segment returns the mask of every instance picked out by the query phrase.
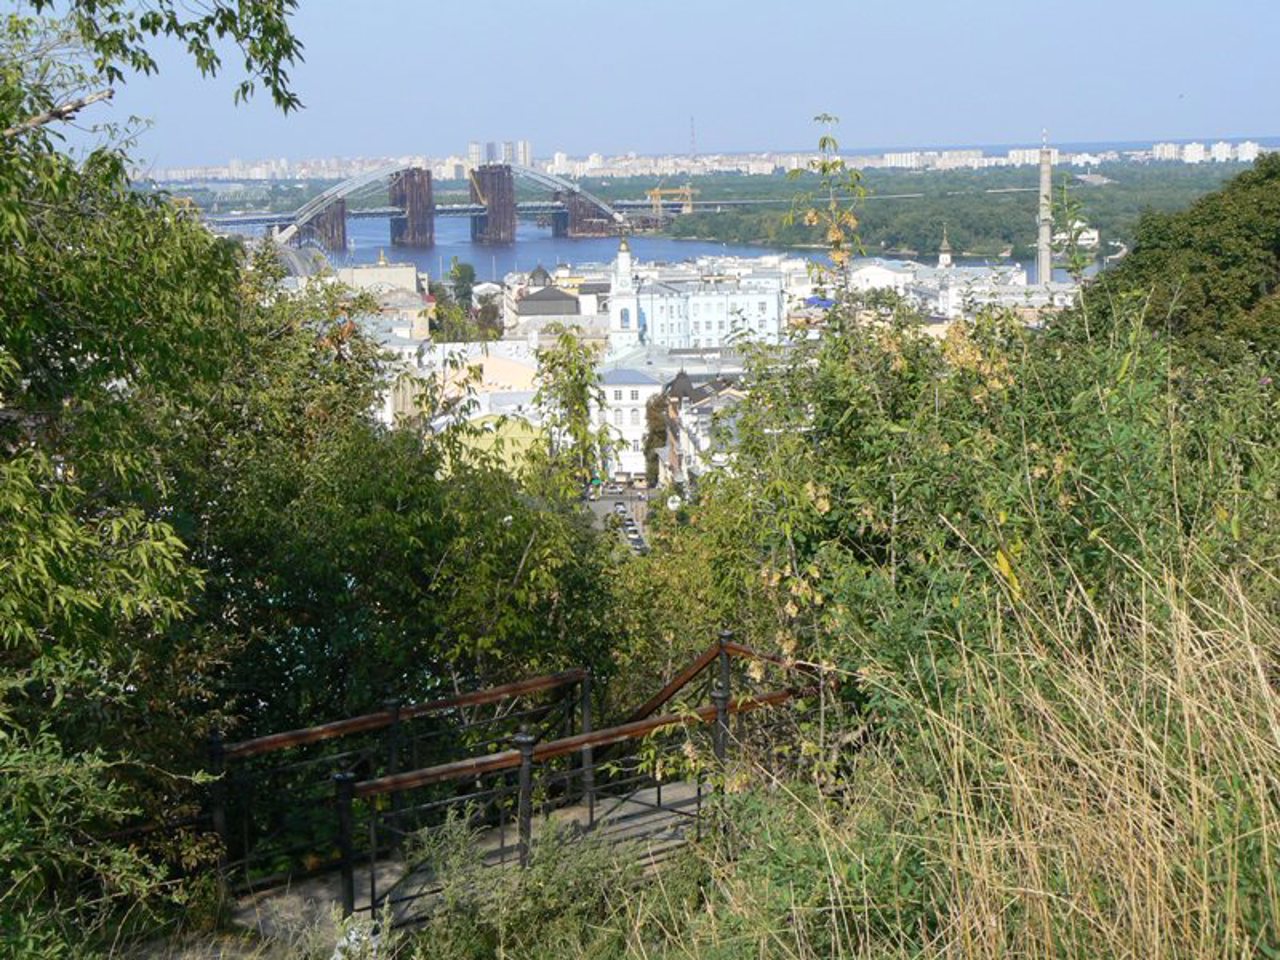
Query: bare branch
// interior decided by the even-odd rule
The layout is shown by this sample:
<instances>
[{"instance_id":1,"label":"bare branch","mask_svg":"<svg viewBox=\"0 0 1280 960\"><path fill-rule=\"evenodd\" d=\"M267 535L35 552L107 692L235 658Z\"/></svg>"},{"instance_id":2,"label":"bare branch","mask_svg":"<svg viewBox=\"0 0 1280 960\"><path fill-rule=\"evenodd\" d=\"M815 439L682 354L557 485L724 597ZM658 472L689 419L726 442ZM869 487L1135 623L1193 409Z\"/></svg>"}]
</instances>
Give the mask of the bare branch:
<instances>
[{"instance_id":1,"label":"bare branch","mask_svg":"<svg viewBox=\"0 0 1280 960\"><path fill-rule=\"evenodd\" d=\"M112 98L114 94L113 88L106 88L80 98L66 102L21 122L4 130L2 136L7 139L56 121L69 119L84 108L94 103Z\"/></svg>"}]
</instances>

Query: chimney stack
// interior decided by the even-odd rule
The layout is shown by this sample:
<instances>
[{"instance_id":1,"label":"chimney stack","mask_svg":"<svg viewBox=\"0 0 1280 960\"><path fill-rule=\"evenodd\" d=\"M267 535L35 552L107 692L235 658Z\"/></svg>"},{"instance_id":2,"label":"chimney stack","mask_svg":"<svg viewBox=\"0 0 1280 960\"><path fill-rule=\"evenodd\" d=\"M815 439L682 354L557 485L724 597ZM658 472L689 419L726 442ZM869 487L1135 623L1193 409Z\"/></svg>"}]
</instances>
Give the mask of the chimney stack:
<instances>
[{"instance_id":1,"label":"chimney stack","mask_svg":"<svg viewBox=\"0 0 1280 960\"><path fill-rule=\"evenodd\" d=\"M1044 284L1052 281L1052 204L1051 200L1052 178L1052 155L1047 143L1047 133L1042 138L1042 146L1040 151L1038 232L1036 266L1037 270L1037 284Z\"/></svg>"}]
</instances>

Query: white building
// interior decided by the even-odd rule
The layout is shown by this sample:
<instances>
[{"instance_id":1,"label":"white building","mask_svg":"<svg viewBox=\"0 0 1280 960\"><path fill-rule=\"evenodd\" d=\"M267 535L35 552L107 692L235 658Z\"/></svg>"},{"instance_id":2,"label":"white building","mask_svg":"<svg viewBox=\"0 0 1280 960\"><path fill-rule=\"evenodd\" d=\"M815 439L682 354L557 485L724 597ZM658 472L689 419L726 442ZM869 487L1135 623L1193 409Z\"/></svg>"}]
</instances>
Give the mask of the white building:
<instances>
[{"instance_id":1,"label":"white building","mask_svg":"<svg viewBox=\"0 0 1280 960\"><path fill-rule=\"evenodd\" d=\"M1218 141L1211 146L1209 152L1210 159L1215 162L1229 162L1233 160L1234 156L1234 150L1232 144L1225 141Z\"/></svg>"},{"instance_id":2,"label":"white building","mask_svg":"<svg viewBox=\"0 0 1280 960\"><path fill-rule=\"evenodd\" d=\"M1008 151L1008 164L1014 166L1039 165L1041 148L1015 148ZM1059 165L1059 152L1057 148L1050 148L1050 156L1051 164L1055 167Z\"/></svg>"},{"instance_id":3,"label":"white building","mask_svg":"<svg viewBox=\"0 0 1280 960\"><path fill-rule=\"evenodd\" d=\"M1243 141L1236 146L1236 156L1238 161L1251 163L1257 160L1260 151L1260 147L1256 142L1250 141Z\"/></svg>"},{"instance_id":4,"label":"white building","mask_svg":"<svg viewBox=\"0 0 1280 960\"><path fill-rule=\"evenodd\" d=\"M1181 149L1178 144L1170 142L1162 142L1154 145L1152 149L1152 156L1155 161L1176 161L1180 159L1181 153Z\"/></svg>"},{"instance_id":5,"label":"white building","mask_svg":"<svg viewBox=\"0 0 1280 960\"><path fill-rule=\"evenodd\" d=\"M644 477L646 470L644 444L647 427L646 407L650 399L662 391L662 382L644 371L627 368L607 368L600 371L600 382L604 395L604 405L597 410L597 422L608 427L613 443L613 450L610 458L609 471L613 476L621 478Z\"/></svg>"},{"instance_id":6,"label":"white building","mask_svg":"<svg viewBox=\"0 0 1280 960\"><path fill-rule=\"evenodd\" d=\"M611 352L616 354L642 343L677 349L716 348L733 339L748 339L777 344L781 340L785 313L784 275L780 260L774 269L718 269L714 261L637 271L627 240L623 239L613 268L609 297L609 331Z\"/></svg>"},{"instance_id":7,"label":"white building","mask_svg":"<svg viewBox=\"0 0 1280 960\"><path fill-rule=\"evenodd\" d=\"M1206 158L1206 150L1204 144L1199 142L1193 142L1184 145L1182 149L1182 156L1183 162L1191 164L1196 164L1204 162Z\"/></svg>"}]
</instances>

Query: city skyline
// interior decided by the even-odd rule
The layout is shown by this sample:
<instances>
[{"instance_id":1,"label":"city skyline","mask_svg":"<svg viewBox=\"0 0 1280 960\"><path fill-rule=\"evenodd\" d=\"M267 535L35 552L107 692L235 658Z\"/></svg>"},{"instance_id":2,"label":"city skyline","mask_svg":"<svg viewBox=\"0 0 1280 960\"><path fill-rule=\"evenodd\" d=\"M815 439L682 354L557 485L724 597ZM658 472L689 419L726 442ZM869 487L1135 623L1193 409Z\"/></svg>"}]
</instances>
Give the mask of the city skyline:
<instances>
[{"instance_id":1,"label":"city skyline","mask_svg":"<svg viewBox=\"0 0 1280 960\"><path fill-rule=\"evenodd\" d=\"M979 8L921 1L910 10L825 8L817 15L779 11L775 4L711 2L694 7L658 0L639 18L630 9L571 0L551 15L529 16L529 7L501 1L468 11L465 20L402 0L385 0L358 9L327 0L310 0L293 20L307 59L290 73L306 109L285 117L263 95L237 108L231 103L236 51L226 51L227 76L202 82L171 43L159 50L160 76L128 78L113 103L86 120L118 120L134 114L155 120L140 140L141 155L157 166L208 163L231 157L446 154L462 151L471 139L528 138L539 155L691 153L728 153L803 149L817 138L812 116L826 110L841 117L838 139L855 149L1034 143L1045 126L1056 143L1262 138L1278 126L1268 95L1280 82L1280 64L1270 55L1267 25L1280 23L1272 8L1247 0L1218 4L1141 0L1121 6L1093 0L1033 5L1007 0L990 0ZM580 38L585 54L569 56L572 38Z\"/></svg>"}]
</instances>

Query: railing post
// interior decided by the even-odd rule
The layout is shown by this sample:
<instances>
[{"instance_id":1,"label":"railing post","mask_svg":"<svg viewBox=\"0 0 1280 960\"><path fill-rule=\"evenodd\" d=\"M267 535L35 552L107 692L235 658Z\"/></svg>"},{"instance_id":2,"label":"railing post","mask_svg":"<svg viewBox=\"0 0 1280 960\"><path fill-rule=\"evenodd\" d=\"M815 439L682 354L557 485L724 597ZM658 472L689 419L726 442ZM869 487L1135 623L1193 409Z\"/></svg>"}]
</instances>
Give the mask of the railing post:
<instances>
[{"instance_id":1,"label":"railing post","mask_svg":"<svg viewBox=\"0 0 1280 960\"><path fill-rule=\"evenodd\" d=\"M342 914L344 918L352 916L354 910L355 891L354 874L353 813L355 773L345 771L333 774L338 815L338 834L340 858Z\"/></svg>"},{"instance_id":2,"label":"railing post","mask_svg":"<svg viewBox=\"0 0 1280 960\"><path fill-rule=\"evenodd\" d=\"M210 734L208 741L209 773L216 778L212 784L210 794L210 812L213 830L221 845L219 856L219 872L225 869L229 845L229 838L226 816L226 757L225 744L221 731L215 728Z\"/></svg>"},{"instance_id":3,"label":"railing post","mask_svg":"<svg viewBox=\"0 0 1280 960\"><path fill-rule=\"evenodd\" d=\"M521 754L521 764L519 774L518 820L518 860L521 868L527 867L531 843L533 770L533 756L537 738L523 726L513 739Z\"/></svg>"},{"instance_id":4,"label":"railing post","mask_svg":"<svg viewBox=\"0 0 1280 960\"><path fill-rule=\"evenodd\" d=\"M582 748L581 754L582 774L582 787L588 813L588 826L594 826L595 787L593 749L589 744ZM591 701L592 691L591 672L587 671L580 685L581 734L588 734L592 732L592 708Z\"/></svg>"},{"instance_id":5,"label":"railing post","mask_svg":"<svg viewBox=\"0 0 1280 960\"><path fill-rule=\"evenodd\" d=\"M401 726L401 702L397 697L384 701L384 709L388 712L390 721L387 731L387 775L394 775L400 772L400 760L402 731ZM399 848L398 838L402 836L403 824L400 823L399 814L402 804L400 791L392 792L391 803L391 813L395 827L391 833L394 847Z\"/></svg>"},{"instance_id":6,"label":"railing post","mask_svg":"<svg viewBox=\"0 0 1280 960\"><path fill-rule=\"evenodd\" d=\"M716 717L713 730L713 750L716 761L722 772L727 756L728 721L730 694L728 687L722 683L717 683L711 694L716 710Z\"/></svg>"},{"instance_id":7,"label":"railing post","mask_svg":"<svg viewBox=\"0 0 1280 960\"><path fill-rule=\"evenodd\" d=\"M399 773L399 759L401 748L401 730L400 717L401 701L395 698L385 700L383 705L385 710L389 715L389 723L387 735L387 775L393 775Z\"/></svg>"},{"instance_id":8,"label":"railing post","mask_svg":"<svg viewBox=\"0 0 1280 960\"><path fill-rule=\"evenodd\" d=\"M734 634L732 630L724 629L718 634L718 645L719 651L718 656L719 678L720 686L726 691L730 691L730 656L724 645L732 641Z\"/></svg>"}]
</instances>

